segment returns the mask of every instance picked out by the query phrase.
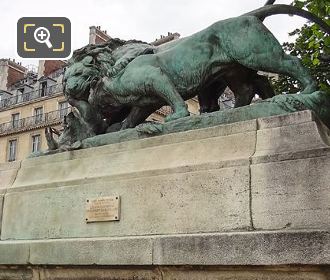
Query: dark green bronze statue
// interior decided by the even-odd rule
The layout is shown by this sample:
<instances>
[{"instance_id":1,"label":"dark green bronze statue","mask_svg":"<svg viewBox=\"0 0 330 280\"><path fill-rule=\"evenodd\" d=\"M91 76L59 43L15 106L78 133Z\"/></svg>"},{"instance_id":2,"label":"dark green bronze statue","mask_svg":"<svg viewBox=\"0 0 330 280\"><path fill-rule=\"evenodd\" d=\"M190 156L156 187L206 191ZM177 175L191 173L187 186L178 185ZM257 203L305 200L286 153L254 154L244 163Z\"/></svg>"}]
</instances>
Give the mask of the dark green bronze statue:
<instances>
[{"instance_id":1,"label":"dark green bronze statue","mask_svg":"<svg viewBox=\"0 0 330 280\"><path fill-rule=\"evenodd\" d=\"M64 91L70 104L79 110L78 116L70 115L77 120L71 122L75 128L74 136L67 128L62 137L62 147L66 143L73 143L98 134L135 127L143 122L152 113L164 105L171 106L173 113L166 117L165 122L177 120L190 115L184 101L198 95L206 112L213 111L212 106L223 86L228 84L234 91L236 99L236 107L249 105L256 89L261 92L263 98L273 97L273 93L267 80L256 73L260 70L268 72L285 74L291 76L300 82L302 90L300 95L283 97L277 96L267 102L275 109L281 107L281 113L304 109L319 110L315 106L318 98L323 101L328 100L328 96L318 92L315 82L297 58L284 53L279 43L261 21L266 17L277 14L292 14L301 16L313 21L330 34L330 27L320 19L305 10L286 5L268 5L259 9L238 17L216 22L207 28L188 37L179 39L156 47L139 41L124 41L114 38L104 45L84 47L74 53L64 77ZM322 107L321 118L329 125L328 107ZM304 105L289 107L283 110L283 100ZM247 107L253 113L257 115L257 110L265 110L258 104ZM52 138L48 130L48 139Z\"/></svg>"}]
</instances>

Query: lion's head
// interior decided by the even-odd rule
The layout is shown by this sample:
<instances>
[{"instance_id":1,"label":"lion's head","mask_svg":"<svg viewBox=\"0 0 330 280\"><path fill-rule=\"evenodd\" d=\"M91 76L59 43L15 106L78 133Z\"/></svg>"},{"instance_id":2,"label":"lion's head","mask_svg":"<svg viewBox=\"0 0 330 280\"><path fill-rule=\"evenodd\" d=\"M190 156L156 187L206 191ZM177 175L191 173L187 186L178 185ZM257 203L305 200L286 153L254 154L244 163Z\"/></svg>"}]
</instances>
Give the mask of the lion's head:
<instances>
[{"instance_id":1,"label":"lion's head","mask_svg":"<svg viewBox=\"0 0 330 280\"><path fill-rule=\"evenodd\" d=\"M95 83L99 78L100 74L98 69L93 60L93 57L87 55L79 61L75 61L69 64L66 70L63 78L63 82L64 92L67 97L71 97L75 99L84 100L88 99L90 89Z\"/></svg>"},{"instance_id":2,"label":"lion's head","mask_svg":"<svg viewBox=\"0 0 330 280\"><path fill-rule=\"evenodd\" d=\"M74 51L72 58L68 61L68 66L65 72L63 79L64 94L69 98L73 98L79 100L88 100L90 90L97 82L103 76L111 69L115 62L112 54L113 50L126 44L139 43L143 43L143 42L134 40L126 41L117 38L113 38L103 44L97 45L91 44Z\"/></svg>"},{"instance_id":3,"label":"lion's head","mask_svg":"<svg viewBox=\"0 0 330 280\"><path fill-rule=\"evenodd\" d=\"M74 51L72 58L68 61L68 66L65 72L63 80L64 92L67 97L71 97L80 100L88 100L89 92L90 88L94 86L99 78L107 72L107 69L112 66L114 62L111 54L113 50L119 46L123 45L126 41L118 39L112 39L105 43L98 45L88 45L79 49Z\"/></svg>"}]
</instances>

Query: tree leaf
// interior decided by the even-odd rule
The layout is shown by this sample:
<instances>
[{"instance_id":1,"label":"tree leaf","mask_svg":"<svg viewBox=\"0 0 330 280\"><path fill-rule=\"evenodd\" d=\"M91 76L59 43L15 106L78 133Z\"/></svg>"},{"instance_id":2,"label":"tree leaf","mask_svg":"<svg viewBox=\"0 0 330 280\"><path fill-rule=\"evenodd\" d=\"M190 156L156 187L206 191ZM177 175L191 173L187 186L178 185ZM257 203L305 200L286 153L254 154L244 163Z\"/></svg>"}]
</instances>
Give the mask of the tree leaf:
<instances>
[{"instance_id":1,"label":"tree leaf","mask_svg":"<svg viewBox=\"0 0 330 280\"><path fill-rule=\"evenodd\" d=\"M318 58L314 58L312 61L313 65L319 65L320 64L320 60Z\"/></svg>"}]
</instances>

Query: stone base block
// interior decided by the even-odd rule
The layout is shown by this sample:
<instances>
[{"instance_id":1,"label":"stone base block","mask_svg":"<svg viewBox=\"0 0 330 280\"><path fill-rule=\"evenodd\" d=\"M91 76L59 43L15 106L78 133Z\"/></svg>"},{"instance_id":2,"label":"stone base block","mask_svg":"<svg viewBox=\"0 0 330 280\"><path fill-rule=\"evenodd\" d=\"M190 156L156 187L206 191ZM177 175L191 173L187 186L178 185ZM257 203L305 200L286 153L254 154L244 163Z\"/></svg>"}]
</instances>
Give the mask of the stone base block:
<instances>
[{"instance_id":1,"label":"stone base block","mask_svg":"<svg viewBox=\"0 0 330 280\"><path fill-rule=\"evenodd\" d=\"M0 168L0 179L6 176L6 183L0 187L0 218L2 213L0 245L0 264L23 266L19 268L4 267L0 271L0 277L13 279L17 276L16 269L23 279L249 279L295 279L324 280L329 276L330 248L329 226L330 222L330 161L329 132L310 111L305 111L289 115L258 119L185 131L154 137L117 142L103 146L25 160L15 168ZM121 197L120 221L86 223L86 204L87 200L113 195Z\"/></svg>"},{"instance_id":2,"label":"stone base block","mask_svg":"<svg viewBox=\"0 0 330 280\"><path fill-rule=\"evenodd\" d=\"M100 265L233 265L272 265L293 264L324 265L330 263L330 233L326 231L271 231L267 232L257 231L249 232L218 233L208 234L157 235L140 237L102 238L85 238L42 240L2 241L1 246L0 264L9 264L13 263L23 265L29 264L40 265L87 265L91 264Z\"/></svg>"},{"instance_id":3,"label":"stone base block","mask_svg":"<svg viewBox=\"0 0 330 280\"><path fill-rule=\"evenodd\" d=\"M253 224L256 229L274 230L308 228L330 228L330 171L330 157L328 153L322 156L291 160L270 162L251 165L251 174L252 206ZM305 152L305 155L309 153Z\"/></svg>"},{"instance_id":4,"label":"stone base block","mask_svg":"<svg viewBox=\"0 0 330 280\"><path fill-rule=\"evenodd\" d=\"M10 187L11 187L15 180L19 169L20 169L20 166L21 162L19 161L17 162L9 162L4 164L0 164L0 194L2 194L7 191L5 190Z\"/></svg>"},{"instance_id":5,"label":"stone base block","mask_svg":"<svg viewBox=\"0 0 330 280\"><path fill-rule=\"evenodd\" d=\"M128 179L114 180L109 179L102 182L89 182L54 188L44 188L32 191L16 192L10 192L5 197L2 233L1 240L20 239L36 239L117 236L132 236L139 235L211 232L218 232L234 230L241 230L250 228L249 204L249 166L234 166L219 169L171 174ZM86 223L85 219L86 209L86 200L110 195L119 195L121 199L121 218L119 222Z\"/></svg>"}]
</instances>

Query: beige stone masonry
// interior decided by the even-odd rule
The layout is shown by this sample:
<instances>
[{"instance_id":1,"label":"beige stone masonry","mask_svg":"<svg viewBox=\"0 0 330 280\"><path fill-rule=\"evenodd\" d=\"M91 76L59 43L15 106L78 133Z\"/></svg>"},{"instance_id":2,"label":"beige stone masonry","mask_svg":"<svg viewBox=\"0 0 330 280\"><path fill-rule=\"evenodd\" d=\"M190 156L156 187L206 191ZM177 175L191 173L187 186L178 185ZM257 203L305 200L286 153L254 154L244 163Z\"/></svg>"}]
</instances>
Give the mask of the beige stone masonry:
<instances>
[{"instance_id":1,"label":"beige stone masonry","mask_svg":"<svg viewBox=\"0 0 330 280\"><path fill-rule=\"evenodd\" d=\"M326 265L330 264L330 239L329 235L330 213L330 162L329 131L309 110L293 114L217 126L137 140L23 160L21 164L0 167L0 214L2 209L0 252L0 264L71 265L160 265L285 265L289 264ZM121 199L121 221L92 223L87 224L85 220L85 200L118 194ZM199 270L189 274L170 271L162 274L163 279L194 279L199 279ZM215 274L209 270L207 279L230 279L235 274ZM295 279L322 279L321 274L312 272L309 278L304 278L298 273ZM262 277L252 273L246 279ZM243 274L237 274L238 279L245 279ZM266 279L276 279L274 273Z\"/></svg>"}]
</instances>

